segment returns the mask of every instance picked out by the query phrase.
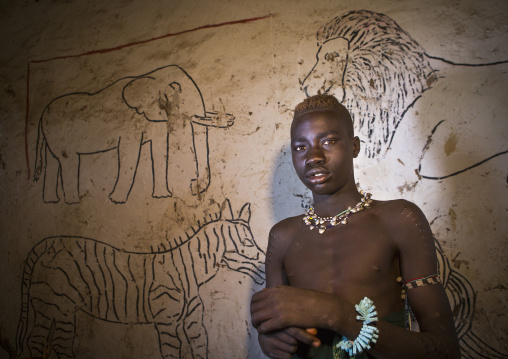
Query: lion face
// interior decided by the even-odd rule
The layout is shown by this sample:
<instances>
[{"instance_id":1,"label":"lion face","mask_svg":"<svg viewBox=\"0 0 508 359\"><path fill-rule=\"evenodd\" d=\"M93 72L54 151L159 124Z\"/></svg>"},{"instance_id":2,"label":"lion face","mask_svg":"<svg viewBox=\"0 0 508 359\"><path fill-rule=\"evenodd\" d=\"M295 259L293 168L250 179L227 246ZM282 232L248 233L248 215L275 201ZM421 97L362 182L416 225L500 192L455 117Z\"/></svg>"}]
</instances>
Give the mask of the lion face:
<instances>
[{"instance_id":1,"label":"lion face","mask_svg":"<svg viewBox=\"0 0 508 359\"><path fill-rule=\"evenodd\" d=\"M327 41L320 46L316 55L316 63L301 83L301 89L305 92L308 97L319 93L323 94L327 93L335 96L340 102L344 102L345 94L344 79L347 69L348 56L349 46L348 41L342 38L335 38Z\"/></svg>"}]
</instances>

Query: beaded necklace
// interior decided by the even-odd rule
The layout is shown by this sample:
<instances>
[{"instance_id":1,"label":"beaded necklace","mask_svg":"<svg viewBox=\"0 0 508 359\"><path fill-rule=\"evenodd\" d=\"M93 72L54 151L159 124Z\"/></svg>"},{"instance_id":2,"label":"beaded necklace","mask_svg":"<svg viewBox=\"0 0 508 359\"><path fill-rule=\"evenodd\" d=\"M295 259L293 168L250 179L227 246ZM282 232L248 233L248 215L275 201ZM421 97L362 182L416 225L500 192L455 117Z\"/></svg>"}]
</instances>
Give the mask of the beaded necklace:
<instances>
[{"instance_id":1,"label":"beaded necklace","mask_svg":"<svg viewBox=\"0 0 508 359\"><path fill-rule=\"evenodd\" d=\"M359 212L370 207L370 205L372 202L370 193L367 193L362 190L361 189L360 193L362 197L360 202L356 204L354 208L349 207L347 209L336 215L331 217L320 217L314 213L314 207L311 207L305 214L303 218L304 223L312 230L317 227L319 234L323 234L327 229L343 224L343 225L347 224L348 218L351 214ZM330 222L327 226L326 222Z\"/></svg>"}]
</instances>

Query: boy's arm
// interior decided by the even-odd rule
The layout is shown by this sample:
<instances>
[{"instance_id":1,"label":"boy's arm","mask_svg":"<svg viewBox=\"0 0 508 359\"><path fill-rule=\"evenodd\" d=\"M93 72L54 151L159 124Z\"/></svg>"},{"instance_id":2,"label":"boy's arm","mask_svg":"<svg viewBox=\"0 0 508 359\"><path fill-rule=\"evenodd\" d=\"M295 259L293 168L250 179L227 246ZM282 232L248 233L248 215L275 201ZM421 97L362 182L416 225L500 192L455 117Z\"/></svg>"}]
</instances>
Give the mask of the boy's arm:
<instances>
[{"instance_id":1,"label":"boy's arm","mask_svg":"<svg viewBox=\"0 0 508 359\"><path fill-rule=\"evenodd\" d=\"M262 350L269 358L291 358L292 354L296 351L298 340L309 345L319 345L319 341L312 333L316 333L315 329L307 331L303 329L295 327L289 327L263 334L259 333L258 338ZM270 231L265 265L266 281L266 288L270 288L289 284L283 263L283 258L286 247L287 249L288 240L279 234L277 236L277 225Z\"/></svg>"},{"instance_id":2,"label":"boy's arm","mask_svg":"<svg viewBox=\"0 0 508 359\"><path fill-rule=\"evenodd\" d=\"M408 300L419 324L420 333L402 331L400 338L396 336L395 328L385 328L389 323L379 323L380 341L376 344L372 353L378 358L406 355L410 353L413 358L460 358L460 350L450 306L443 285L438 283L407 290ZM435 243L429 223L420 209L412 203L405 201L396 201L391 216L387 217L387 222L392 231L395 244L399 251L401 274L404 282L433 275L438 273ZM385 336L381 333L385 329ZM392 332L394 337L390 338Z\"/></svg>"},{"instance_id":3,"label":"boy's arm","mask_svg":"<svg viewBox=\"0 0 508 359\"><path fill-rule=\"evenodd\" d=\"M378 321L379 336L378 341L369 352L377 358L397 358L410 356L414 359L423 358L460 358L460 351L449 304L442 284L435 284L408 290L408 299L421 328L419 333L412 332L383 321ZM354 340L361 330L362 323L356 320L356 314L354 306L336 295L298 288L283 286L258 293L252 304L254 308L253 323L260 333L268 332L288 326L327 328ZM437 262L434 241L428 222L418 207L406 201L397 201L387 211L385 219L399 253L401 273L405 281L437 273Z\"/></svg>"}]
</instances>

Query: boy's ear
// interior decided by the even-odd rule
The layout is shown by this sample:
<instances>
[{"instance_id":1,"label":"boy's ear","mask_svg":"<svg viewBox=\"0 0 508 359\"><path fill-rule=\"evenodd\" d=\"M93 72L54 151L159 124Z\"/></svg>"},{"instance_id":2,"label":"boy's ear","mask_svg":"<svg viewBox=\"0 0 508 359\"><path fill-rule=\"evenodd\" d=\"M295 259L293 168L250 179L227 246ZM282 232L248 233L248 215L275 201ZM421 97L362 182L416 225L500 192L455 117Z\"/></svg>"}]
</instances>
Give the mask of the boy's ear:
<instances>
[{"instance_id":1,"label":"boy's ear","mask_svg":"<svg viewBox=\"0 0 508 359\"><path fill-rule=\"evenodd\" d=\"M352 139L353 149L353 158L357 158L358 155L360 151L360 141L358 137L356 136Z\"/></svg>"}]
</instances>

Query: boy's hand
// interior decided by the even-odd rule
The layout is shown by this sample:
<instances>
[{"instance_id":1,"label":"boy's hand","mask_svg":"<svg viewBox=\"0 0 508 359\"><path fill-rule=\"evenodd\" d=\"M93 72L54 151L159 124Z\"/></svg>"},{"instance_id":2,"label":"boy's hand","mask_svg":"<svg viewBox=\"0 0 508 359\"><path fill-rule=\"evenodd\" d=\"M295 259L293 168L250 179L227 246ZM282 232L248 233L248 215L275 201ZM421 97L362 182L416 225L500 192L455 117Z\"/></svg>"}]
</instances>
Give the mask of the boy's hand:
<instances>
[{"instance_id":1,"label":"boy's hand","mask_svg":"<svg viewBox=\"0 0 508 359\"><path fill-rule=\"evenodd\" d=\"M288 286L280 286L278 287L268 288L254 294L251 303L251 316L253 326L262 334L268 333L290 327L311 328L328 328L330 320L326 313L337 313L337 297L329 294L312 290ZM326 323L322 321L326 318Z\"/></svg>"},{"instance_id":2,"label":"boy's hand","mask_svg":"<svg viewBox=\"0 0 508 359\"><path fill-rule=\"evenodd\" d=\"M300 328L292 327L266 334L259 334L258 339L262 350L269 358L284 359L290 359L297 349L298 342L300 342L317 347L321 344L318 338L314 337L317 333L317 329L309 329L305 330Z\"/></svg>"}]
</instances>

